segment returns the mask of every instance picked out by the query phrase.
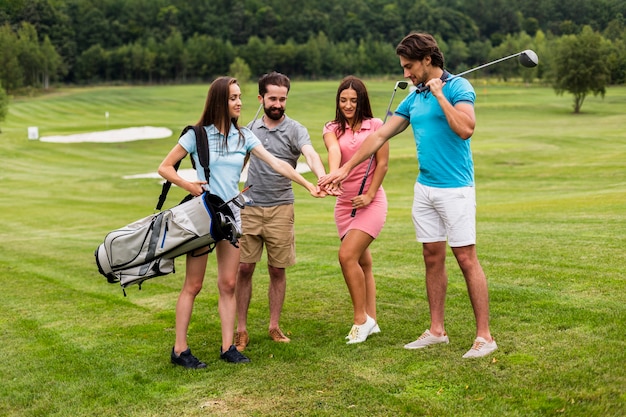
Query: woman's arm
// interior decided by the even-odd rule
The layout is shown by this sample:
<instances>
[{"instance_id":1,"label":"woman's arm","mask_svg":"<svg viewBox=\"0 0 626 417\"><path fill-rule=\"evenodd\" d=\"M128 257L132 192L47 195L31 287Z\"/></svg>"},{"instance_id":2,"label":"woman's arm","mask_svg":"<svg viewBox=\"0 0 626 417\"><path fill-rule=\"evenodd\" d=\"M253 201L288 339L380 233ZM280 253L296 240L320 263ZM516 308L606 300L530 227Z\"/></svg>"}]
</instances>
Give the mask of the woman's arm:
<instances>
[{"instance_id":1,"label":"woman's arm","mask_svg":"<svg viewBox=\"0 0 626 417\"><path fill-rule=\"evenodd\" d=\"M374 172L369 174L372 175L372 180L367 190L363 194L352 199L353 207L356 208L361 208L369 205L374 198L378 190L381 186L388 170L389 152L389 143L388 141L375 153L376 166Z\"/></svg>"},{"instance_id":2,"label":"woman's arm","mask_svg":"<svg viewBox=\"0 0 626 417\"><path fill-rule=\"evenodd\" d=\"M394 115L380 128L376 131L370 134L362 144L358 151L341 167L335 170L329 170L329 173L323 177L318 181L318 185L323 187L329 184L337 184L344 180L353 168L373 154L377 152L389 139L405 130L409 125L409 121L399 116Z\"/></svg>"},{"instance_id":3,"label":"woman's arm","mask_svg":"<svg viewBox=\"0 0 626 417\"><path fill-rule=\"evenodd\" d=\"M203 186L207 181L197 181L191 182L186 180L179 176L179 175L174 167L175 164L186 156L187 152L180 144L176 144L161 163L158 169L158 173L166 180L184 189L194 196L199 196L205 191Z\"/></svg>"},{"instance_id":4,"label":"woman's arm","mask_svg":"<svg viewBox=\"0 0 626 417\"><path fill-rule=\"evenodd\" d=\"M337 137L335 133L331 132L328 132L323 135L324 142L328 152L329 172L337 169L340 167L341 157L341 152L339 142Z\"/></svg>"},{"instance_id":5,"label":"woman's arm","mask_svg":"<svg viewBox=\"0 0 626 417\"><path fill-rule=\"evenodd\" d=\"M315 197L324 197L325 193L321 192L319 188L308 181L290 165L286 162L275 157L264 148L262 144L259 144L252 149L252 154L266 163L279 174L296 182L309 191L310 194Z\"/></svg>"}]
</instances>

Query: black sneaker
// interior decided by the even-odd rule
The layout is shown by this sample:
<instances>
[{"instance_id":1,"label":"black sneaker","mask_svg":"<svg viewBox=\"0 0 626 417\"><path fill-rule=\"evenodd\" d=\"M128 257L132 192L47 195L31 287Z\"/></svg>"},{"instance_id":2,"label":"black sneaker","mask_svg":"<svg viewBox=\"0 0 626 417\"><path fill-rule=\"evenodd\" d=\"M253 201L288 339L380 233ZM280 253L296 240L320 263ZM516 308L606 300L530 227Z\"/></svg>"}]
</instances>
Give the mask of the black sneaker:
<instances>
[{"instance_id":1,"label":"black sneaker","mask_svg":"<svg viewBox=\"0 0 626 417\"><path fill-rule=\"evenodd\" d=\"M196 369L205 368L207 365L196 358L191 352L189 348L184 351L179 355L177 355L172 347L171 358L171 363L182 366L186 368Z\"/></svg>"},{"instance_id":2,"label":"black sneaker","mask_svg":"<svg viewBox=\"0 0 626 417\"><path fill-rule=\"evenodd\" d=\"M220 356L221 359L231 363L247 363L251 360L245 356L237 350L235 345L231 345L229 349L225 352L221 352ZM220 350L221 351L221 347Z\"/></svg>"}]
</instances>

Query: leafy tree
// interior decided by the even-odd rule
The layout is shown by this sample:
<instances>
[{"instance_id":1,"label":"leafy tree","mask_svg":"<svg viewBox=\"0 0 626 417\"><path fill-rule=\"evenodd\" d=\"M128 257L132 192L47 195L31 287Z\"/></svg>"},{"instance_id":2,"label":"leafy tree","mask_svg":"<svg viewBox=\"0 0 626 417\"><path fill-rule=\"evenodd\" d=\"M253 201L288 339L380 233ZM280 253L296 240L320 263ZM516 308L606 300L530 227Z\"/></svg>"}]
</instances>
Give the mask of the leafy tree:
<instances>
[{"instance_id":1,"label":"leafy tree","mask_svg":"<svg viewBox=\"0 0 626 417\"><path fill-rule=\"evenodd\" d=\"M186 73L188 57L187 51L185 49L181 33L175 30L171 35L166 38L161 49L160 59L157 63L157 67L160 68L161 74L166 80L173 80L184 81L186 77Z\"/></svg>"},{"instance_id":2,"label":"leafy tree","mask_svg":"<svg viewBox=\"0 0 626 417\"><path fill-rule=\"evenodd\" d=\"M539 65L533 71L538 79L543 79L545 74L548 72L551 64L551 60L548 55L549 41L546 35L543 31L539 30L534 36L532 43L532 49L537 53L539 60Z\"/></svg>"},{"instance_id":3,"label":"leafy tree","mask_svg":"<svg viewBox=\"0 0 626 417\"><path fill-rule=\"evenodd\" d=\"M606 28L603 33L604 37L613 41L620 39L624 35L625 24L623 15L619 12L615 18L615 19L611 20Z\"/></svg>"},{"instance_id":4,"label":"leafy tree","mask_svg":"<svg viewBox=\"0 0 626 417\"><path fill-rule=\"evenodd\" d=\"M78 58L76 64L76 74L77 78L86 82L99 82L108 80L108 69L107 71L110 53L106 51L98 44L92 46L81 54Z\"/></svg>"},{"instance_id":5,"label":"leafy tree","mask_svg":"<svg viewBox=\"0 0 626 417\"><path fill-rule=\"evenodd\" d=\"M6 87L7 91L11 91L21 87L23 78L23 72L18 59L19 53L19 48L17 36L14 33L9 25L5 24L0 29L0 62L3 62L0 66L0 84Z\"/></svg>"},{"instance_id":6,"label":"leafy tree","mask_svg":"<svg viewBox=\"0 0 626 417\"><path fill-rule=\"evenodd\" d=\"M27 22L22 22L21 26L18 30L18 38L19 52L18 59L23 71L23 81L26 86L36 87L40 86L39 80L41 72L41 66L42 56L35 27Z\"/></svg>"},{"instance_id":7,"label":"leafy tree","mask_svg":"<svg viewBox=\"0 0 626 417\"><path fill-rule=\"evenodd\" d=\"M41 46L41 54L42 56L41 69L43 88L48 90L50 80L56 79L57 75L64 73L65 69L61 56L58 54L49 37L46 35Z\"/></svg>"},{"instance_id":8,"label":"leafy tree","mask_svg":"<svg viewBox=\"0 0 626 417\"><path fill-rule=\"evenodd\" d=\"M554 72L554 80L553 87L557 94L561 95L566 92L573 94L574 98L574 113L579 113L586 96L591 92L595 96L600 94L604 97L610 77L610 70L605 58L608 51L607 43L599 33L593 31L590 26L585 26L579 35L568 35L561 38L557 41L556 49L553 54Z\"/></svg>"},{"instance_id":9,"label":"leafy tree","mask_svg":"<svg viewBox=\"0 0 626 417\"><path fill-rule=\"evenodd\" d=\"M15 32L26 22L35 28L36 37L25 37L18 52L13 41L7 41L6 33L0 33L0 79L7 91L28 85L45 85L56 78L69 82L118 79L166 82L203 79L226 73L236 54L249 64L254 75L277 68L292 76L317 77L336 77L351 73L379 75L397 72L395 59L386 57L404 35L413 30L433 33L446 49L447 64L452 71L486 63L493 46L511 47L523 28L532 38L541 32L547 37L579 34L586 23L615 45L609 57L612 81L624 82L623 56L625 0L474 0L312 0L306 1L264 0L67 0L0 0L0 28L5 25ZM541 76L550 65L550 54L535 71L524 70L522 77ZM481 74L498 73L517 77L517 68L492 67ZM106 60L88 63L86 57L93 55ZM53 49L61 58L61 63L56 63ZM43 60L43 70L35 64ZM16 69L14 56L20 57ZM37 59L37 48L42 58Z\"/></svg>"},{"instance_id":10,"label":"leafy tree","mask_svg":"<svg viewBox=\"0 0 626 417\"><path fill-rule=\"evenodd\" d=\"M233 61L234 55L232 46L216 38L204 35L195 34L192 38L188 39L185 47L189 55L189 64L188 73L189 77L204 79L209 79L217 75L225 74L228 69L226 64Z\"/></svg>"},{"instance_id":11,"label":"leafy tree","mask_svg":"<svg viewBox=\"0 0 626 417\"><path fill-rule=\"evenodd\" d=\"M460 40L452 40L447 43L447 48L444 52L445 59L446 65L449 68L470 67L467 64L467 60L470 55L469 49L467 45L464 41Z\"/></svg>"},{"instance_id":12,"label":"leafy tree","mask_svg":"<svg viewBox=\"0 0 626 417\"><path fill-rule=\"evenodd\" d=\"M265 42L256 36L252 36L248 39L248 43L237 48L237 56L241 57L249 66L253 74L262 74L274 68L268 68L266 59L265 58L267 54L267 38Z\"/></svg>"},{"instance_id":13,"label":"leafy tree","mask_svg":"<svg viewBox=\"0 0 626 417\"><path fill-rule=\"evenodd\" d=\"M458 12L462 16L468 15L474 23L476 21L482 35L488 37L497 44L497 40L501 39L508 34L519 32L521 29L520 15L517 11L517 6L511 0L477 0L470 2L465 2L462 11ZM474 39L463 38L468 42Z\"/></svg>"},{"instance_id":14,"label":"leafy tree","mask_svg":"<svg viewBox=\"0 0 626 417\"><path fill-rule=\"evenodd\" d=\"M233 77L237 79L241 87L244 88L245 83L251 80L251 72L250 68L246 62L241 58L237 56L232 63L229 68L229 74Z\"/></svg>"},{"instance_id":15,"label":"leafy tree","mask_svg":"<svg viewBox=\"0 0 626 417\"><path fill-rule=\"evenodd\" d=\"M107 47L117 44L110 40L116 36L112 36L110 24L102 10L85 3L77 3L74 17L75 21L75 25L77 48L80 53L84 52L92 46L98 44Z\"/></svg>"},{"instance_id":16,"label":"leafy tree","mask_svg":"<svg viewBox=\"0 0 626 417\"><path fill-rule=\"evenodd\" d=\"M622 84L626 82L626 33L624 33L623 37L612 42L610 51L606 57L607 63L610 69L610 78L612 84Z\"/></svg>"},{"instance_id":17,"label":"leafy tree","mask_svg":"<svg viewBox=\"0 0 626 417\"><path fill-rule=\"evenodd\" d=\"M312 78L314 79L322 75L321 74L323 58L322 51L317 37L311 36L305 45L305 48L303 53L304 57L304 64L306 73Z\"/></svg>"},{"instance_id":18,"label":"leafy tree","mask_svg":"<svg viewBox=\"0 0 626 417\"><path fill-rule=\"evenodd\" d=\"M523 51L527 49L534 49L533 40L526 32L521 32L515 35L507 35L503 42L497 47L492 50L490 59L497 59ZM491 71L502 76L505 81L512 77L521 77L525 82L530 83L537 75L537 67L532 69L523 67L519 64L518 60L510 59L492 67Z\"/></svg>"},{"instance_id":19,"label":"leafy tree","mask_svg":"<svg viewBox=\"0 0 626 417\"><path fill-rule=\"evenodd\" d=\"M535 17L525 18L522 24L523 30L527 33L533 36L540 30L540 27L538 19L534 18Z\"/></svg>"},{"instance_id":20,"label":"leafy tree","mask_svg":"<svg viewBox=\"0 0 626 417\"><path fill-rule=\"evenodd\" d=\"M3 121L8 113L9 99L9 98L1 84L0 85L0 121Z\"/></svg>"}]
</instances>

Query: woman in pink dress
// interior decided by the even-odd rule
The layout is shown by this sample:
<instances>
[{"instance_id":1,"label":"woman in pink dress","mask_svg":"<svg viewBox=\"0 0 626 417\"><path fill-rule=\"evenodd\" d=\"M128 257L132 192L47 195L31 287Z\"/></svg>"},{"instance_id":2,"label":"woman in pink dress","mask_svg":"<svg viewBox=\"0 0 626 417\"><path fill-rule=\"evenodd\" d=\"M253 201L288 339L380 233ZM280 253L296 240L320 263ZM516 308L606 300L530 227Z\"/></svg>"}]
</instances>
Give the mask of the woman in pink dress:
<instances>
[{"instance_id":1,"label":"woman in pink dress","mask_svg":"<svg viewBox=\"0 0 626 417\"><path fill-rule=\"evenodd\" d=\"M387 209L387 202L382 183L388 168L389 147L387 143L379 149L372 161L363 192L359 193L369 162L365 161L355 168L341 184L342 194L337 197L335 208L335 219L340 239L339 260L344 278L349 290L353 305L354 323L346 339L348 344L364 342L370 334L381 332L376 320L376 287L372 267L372 258L369 246L381 231L386 219ZM328 153L329 172L336 170L348 160L358 149L367 136L382 126L383 122L373 116L366 87L360 79L349 75L340 82L336 97L336 118L324 125L323 136Z\"/></svg>"}]
</instances>

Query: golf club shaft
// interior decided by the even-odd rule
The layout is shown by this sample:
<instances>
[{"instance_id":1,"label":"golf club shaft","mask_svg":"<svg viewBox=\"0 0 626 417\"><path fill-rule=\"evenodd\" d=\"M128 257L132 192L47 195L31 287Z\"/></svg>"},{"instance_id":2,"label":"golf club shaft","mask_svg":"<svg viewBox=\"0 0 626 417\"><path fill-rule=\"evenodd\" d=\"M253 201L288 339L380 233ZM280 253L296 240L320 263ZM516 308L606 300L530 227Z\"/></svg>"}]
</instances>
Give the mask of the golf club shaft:
<instances>
[{"instance_id":1,"label":"golf club shaft","mask_svg":"<svg viewBox=\"0 0 626 417\"><path fill-rule=\"evenodd\" d=\"M375 153L370 156L367 168L365 173L359 190L358 195L362 195L373 161L375 157ZM398 87L398 82L396 82L392 95L390 100L383 120L383 124L385 123L389 114L390 109ZM351 213L351 217L355 217L356 213L356 208L354 208Z\"/></svg>"},{"instance_id":2,"label":"golf club shaft","mask_svg":"<svg viewBox=\"0 0 626 417\"><path fill-rule=\"evenodd\" d=\"M248 185L250 186L247 186L243 189L234 197L217 207L220 208L221 208L230 203L233 202L247 191L252 187L252 185Z\"/></svg>"},{"instance_id":3,"label":"golf club shaft","mask_svg":"<svg viewBox=\"0 0 626 417\"><path fill-rule=\"evenodd\" d=\"M254 128L254 125L258 118L260 112L263 107L263 103L261 103L253 119L249 124L250 128ZM251 154L250 153L246 153L246 155L244 159L244 163L242 167L242 173L246 168L246 166L249 166L249 162ZM248 189L246 187L246 189L244 191Z\"/></svg>"},{"instance_id":4,"label":"golf club shaft","mask_svg":"<svg viewBox=\"0 0 626 417\"><path fill-rule=\"evenodd\" d=\"M253 127L254 121L255 123L257 119L262 108L263 108L263 104L262 102L259 106L251 124L251 127Z\"/></svg>"},{"instance_id":5,"label":"golf club shaft","mask_svg":"<svg viewBox=\"0 0 626 417\"><path fill-rule=\"evenodd\" d=\"M489 62L473 68L469 69L458 74L452 75L443 81L447 82L455 78L461 77L465 75L478 70L495 64L512 58L520 56L523 52L523 51ZM422 92L427 91L431 88L425 85L421 85L423 86L417 88L417 94Z\"/></svg>"}]
</instances>

